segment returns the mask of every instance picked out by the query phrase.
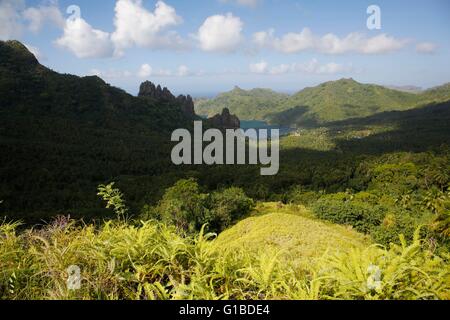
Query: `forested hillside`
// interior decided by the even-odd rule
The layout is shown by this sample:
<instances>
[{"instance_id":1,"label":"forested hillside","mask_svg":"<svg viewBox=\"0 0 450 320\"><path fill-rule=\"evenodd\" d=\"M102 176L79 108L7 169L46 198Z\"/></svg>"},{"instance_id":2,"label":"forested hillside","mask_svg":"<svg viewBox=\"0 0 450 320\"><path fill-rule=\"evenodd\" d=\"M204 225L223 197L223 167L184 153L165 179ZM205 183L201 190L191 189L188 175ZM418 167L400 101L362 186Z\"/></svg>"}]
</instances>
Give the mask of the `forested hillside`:
<instances>
[{"instance_id":1,"label":"forested hillside","mask_svg":"<svg viewBox=\"0 0 450 320\"><path fill-rule=\"evenodd\" d=\"M43 67L23 45L14 41L0 43L0 216L5 220L0 225L0 299L449 299L450 279L450 103L447 85L418 94L406 93L348 80L327 83L289 98L267 91L237 92L239 99L266 111L276 109L279 102L286 107L298 106L284 114L282 123L299 125L298 131L281 139L280 170L276 176L261 176L259 166L173 166L170 159L170 136L173 129L183 127L191 129L195 117L190 96L174 97L168 89L146 82L141 85L139 97L134 97L96 77L80 77L59 74ZM77 291L66 289L67 267L78 263L83 269L83 287Z\"/></svg>"},{"instance_id":2,"label":"forested hillside","mask_svg":"<svg viewBox=\"0 0 450 320\"><path fill-rule=\"evenodd\" d=\"M59 74L39 64L35 57L18 41L0 42L0 170L0 199L4 200L0 210L26 216L32 213L38 220L52 213L77 211L81 214L92 215L97 207L95 193L98 184L118 176L146 174L157 175L170 169L170 132L176 128L192 126L192 118L186 114L178 101L148 97L135 97L118 88L112 87L97 77L83 77ZM90 212L83 211L90 207Z\"/></svg>"},{"instance_id":3,"label":"forested hillside","mask_svg":"<svg viewBox=\"0 0 450 320\"><path fill-rule=\"evenodd\" d=\"M407 93L389 89L381 86L361 84L351 79L343 79L338 81L330 82L325 83L313 88L307 88L292 96L289 100L284 103L283 108L287 112L269 116L271 122L277 123L302 125L300 124L312 125L351 118L368 116L379 112L395 110L404 110L415 106L419 97L415 94Z\"/></svg>"},{"instance_id":4,"label":"forested hillside","mask_svg":"<svg viewBox=\"0 0 450 320\"><path fill-rule=\"evenodd\" d=\"M408 92L404 90L398 90L371 84L363 84L351 79L343 79L336 81L327 82L315 87L306 88L291 96L283 95L263 89L256 89L248 91L236 88L232 91L220 95L214 99L200 102L197 106L197 110L204 115L216 112L221 108L229 106L231 111L243 119L254 120L265 120L274 124L296 127L316 126L335 121L364 117L387 111L404 110L418 107L435 102L444 102L450 99L450 89L448 84L418 93Z\"/></svg>"},{"instance_id":5,"label":"forested hillside","mask_svg":"<svg viewBox=\"0 0 450 320\"><path fill-rule=\"evenodd\" d=\"M205 115L212 116L221 112L224 108L228 108L230 112L237 115L242 120L264 120L266 115L281 109L279 109L284 101L288 98L288 94L281 94L269 89L255 89L247 91L236 86L232 91L220 94L220 95L213 99L205 100L201 100L196 103L196 112L201 115Z\"/></svg>"},{"instance_id":6,"label":"forested hillside","mask_svg":"<svg viewBox=\"0 0 450 320\"><path fill-rule=\"evenodd\" d=\"M400 111L420 107L427 104L435 102L444 102L450 99L450 89L448 84L425 91L419 94L399 91L390 89L380 86L368 84L361 84L351 79L343 79L338 81L325 83L317 87L305 89L290 98L283 107L285 111L267 116L269 120L274 123L292 126L315 126L330 122L354 118L360 118L388 111Z\"/></svg>"}]
</instances>

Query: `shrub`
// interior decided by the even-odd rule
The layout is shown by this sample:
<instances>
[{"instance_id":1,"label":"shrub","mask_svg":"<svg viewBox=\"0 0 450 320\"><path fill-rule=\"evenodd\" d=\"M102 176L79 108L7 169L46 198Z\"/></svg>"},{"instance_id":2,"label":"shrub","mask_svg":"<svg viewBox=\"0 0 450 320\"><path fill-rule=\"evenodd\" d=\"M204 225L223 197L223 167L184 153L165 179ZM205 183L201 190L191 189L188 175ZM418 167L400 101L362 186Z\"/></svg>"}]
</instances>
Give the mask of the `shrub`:
<instances>
[{"instance_id":1,"label":"shrub","mask_svg":"<svg viewBox=\"0 0 450 320\"><path fill-rule=\"evenodd\" d=\"M420 230L416 230L412 243L408 245L404 237L400 235L400 245L392 245L390 249L374 246L362 250L358 248L337 255L333 257L326 257L322 264L327 267L322 272L322 289L330 298L347 299L391 300L420 299L450 299L450 271L448 258L440 257L425 249L423 243L420 239Z\"/></svg>"},{"instance_id":2,"label":"shrub","mask_svg":"<svg viewBox=\"0 0 450 320\"><path fill-rule=\"evenodd\" d=\"M433 218L431 212L418 210L418 208L411 205L401 205L404 201L411 202L410 198L406 196L402 198L397 199L384 195L380 197L368 192L361 192L356 194L344 193L340 193L323 196L312 207L314 214L319 218L340 224L349 225L361 232L372 235L373 240L384 245L388 245L393 242L398 243L398 235L403 234L407 240L412 240L414 232L418 226L425 225L426 227L421 229L423 237L433 237L431 230Z\"/></svg>"},{"instance_id":3,"label":"shrub","mask_svg":"<svg viewBox=\"0 0 450 320\"><path fill-rule=\"evenodd\" d=\"M322 193L320 192L312 191L308 190L301 186L294 186L290 191L286 193L285 202L286 202L308 206L312 204L318 200L322 195Z\"/></svg>"},{"instance_id":4,"label":"shrub","mask_svg":"<svg viewBox=\"0 0 450 320\"><path fill-rule=\"evenodd\" d=\"M208 230L215 232L219 232L223 230L239 219L246 216L254 207L254 203L252 199L246 196L242 189L234 187L214 192L211 194L202 193L198 184L194 179L179 180L173 187L167 189L162 199L156 207L145 205L141 212L141 219L145 220L154 219L160 220L166 223L175 225L178 229L189 232L199 231L204 224L208 224Z\"/></svg>"},{"instance_id":5,"label":"shrub","mask_svg":"<svg viewBox=\"0 0 450 320\"><path fill-rule=\"evenodd\" d=\"M185 231L190 231L199 230L205 220L204 214L205 216L206 195L201 193L198 183L193 179L179 180L173 187L167 189L162 199L159 203L156 209L160 216L163 222L175 225L178 228Z\"/></svg>"},{"instance_id":6,"label":"shrub","mask_svg":"<svg viewBox=\"0 0 450 320\"><path fill-rule=\"evenodd\" d=\"M412 240L414 232L417 228L418 222L415 218L410 215L410 213L404 210L390 212L384 217L381 225L371 228L370 233L372 237L375 242L387 245L391 243L398 242L400 233L408 240ZM423 229L424 232L426 229Z\"/></svg>"},{"instance_id":7,"label":"shrub","mask_svg":"<svg viewBox=\"0 0 450 320\"><path fill-rule=\"evenodd\" d=\"M209 226L212 230L220 232L248 214L255 206L254 202L251 198L247 197L244 191L240 188L233 187L212 193L209 198L208 201L209 212L208 221Z\"/></svg>"},{"instance_id":8,"label":"shrub","mask_svg":"<svg viewBox=\"0 0 450 320\"><path fill-rule=\"evenodd\" d=\"M386 209L382 206L367 204L369 203L346 199L351 196L341 193L340 194L324 196L315 203L313 207L313 210L317 217L336 223L350 225L361 232L367 233L374 227L380 225L386 213Z\"/></svg>"}]
</instances>

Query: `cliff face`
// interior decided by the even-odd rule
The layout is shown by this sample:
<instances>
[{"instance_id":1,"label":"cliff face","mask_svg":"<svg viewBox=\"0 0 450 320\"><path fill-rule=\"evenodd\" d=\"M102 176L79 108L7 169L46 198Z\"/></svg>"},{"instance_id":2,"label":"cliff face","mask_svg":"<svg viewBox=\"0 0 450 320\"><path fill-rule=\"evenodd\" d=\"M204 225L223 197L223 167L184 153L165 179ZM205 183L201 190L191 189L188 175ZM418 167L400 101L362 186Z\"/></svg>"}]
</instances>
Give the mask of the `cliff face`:
<instances>
[{"instance_id":1,"label":"cliff face","mask_svg":"<svg viewBox=\"0 0 450 320\"><path fill-rule=\"evenodd\" d=\"M234 115L231 114L228 108L224 108L226 109L223 109L222 114L218 114L211 118L207 120L208 124L212 126L213 127L223 129L239 129L240 127L240 121L238 117Z\"/></svg>"},{"instance_id":2,"label":"cliff face","mask_svg":"<svg viewBox=\"0 0 450 320\"><path fill-rule=\"evenodd\" d=\"M194 104L192 97L189 95L186 96L182 95L175 97L166 87L162 88L160 85L156 86L151 81L146 81L141 84L138 96L145 98L150 98L158 101L162 101L180 106L184 114L189 117L195 117Z\"/></svg>"},{"instance_id":3,"label":"cliff face","mask_svg":"<svg viewBox=\"0 0 450 320\"><path fill-rule=\"evenodd\" d=\"M192 117L196 116L194 108L194 103L192 97L189 95L185 96L183 95L179 95L176 99L177 101L180 105L182 109L182 110L185 114L186 115Z\"/></svg>"}]
</instances>

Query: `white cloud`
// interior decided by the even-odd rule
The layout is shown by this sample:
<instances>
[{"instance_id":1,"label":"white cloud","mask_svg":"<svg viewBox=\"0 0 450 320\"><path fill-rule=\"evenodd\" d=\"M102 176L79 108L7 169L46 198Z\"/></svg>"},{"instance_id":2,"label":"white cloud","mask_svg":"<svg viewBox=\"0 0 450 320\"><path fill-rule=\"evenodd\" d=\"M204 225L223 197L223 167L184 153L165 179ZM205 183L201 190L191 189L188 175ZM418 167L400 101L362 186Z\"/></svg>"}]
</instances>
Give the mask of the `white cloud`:
<instances>
[{"instance_id":1,"label":"white cloud","mask_svg":"<svg viewBox=\"0 0 450 320\"><path fill-rule=\"evenodd\" d=\"M349 34L342 39L331 33L325 35L321 37L314 35L309 28L304 28L300 33L288 33L280 37L275 37L273 28L271 30L258 32L253 35L253 43L260 48L270 48L285 53L296 53L309 50L327 54L359 53L364 54L381 54L396 51L402 49L409 41L405 39L399 39L383 34L368 38L363 34L355 32Z\"/></svg>"},{"instance_id":2,"label":"white cloud","mask_svg":"<svg viewBox=\"0 0 450 320\"><path fill-rule=\"evenodd\" d=\"M314 68L312 73L321 74L337 74L351 71L352 68L350 66L346 66L332 62L324 65L318 65L315 70Z\"/></svg>"},{"instance_id":3,"label":"white cloud","mask_svg":"<svg viewBox=\"0 0 450 320\"><path fill-rule=\"evenodd\" d=\"M178 68L177 72L177 76L182 77L189 76L191 73L188 67L184 65L180 65Z\"/></svg>"},{"instance_id":4,"label":"white cloud","mask_svg":"<svg viewBox=\"0 0 450 320\"><path fill-rule=\"evenodd\" d=\"M235 17L230 12L226 15L216 15L208 17L198 31L196 37L199 42L201 50L215 52L230 52L235 51L243 39L242 35L243 23L239 17Z\"/></svg>"},{"instance_id":5,"label":"white cloud","mask_svg":"<svg viewBox=\"0 0 450 320\"><path fill-rule=\"evenodd\" d=\"M141 65L137 71L121 70L111 69L104 71L94 68L89 71L89 75L95 75L102 78L109 80L121 79L126 78L131 78L135 79L140 78L145 78L156 77L154 78L163 77L184 77L194 75L187 66L181 65L174 71L167 69L155 69L149 64L146 63Z\"/></svg>"},{"instance_id":6,"label":"white cloud","mask_svg":"<svg viewBox=\"0 0 450 320\"><path fill-rule=\"evenodd\" d=\"M273 75L285 74L294 71L294 65L282 64L281 65L275 66L270 69L269 73Z\"/></svg>"},{"instance_id":7,"label":"white cloud","mask_svg":"<svg viewBox=\"0 0 450 320\"><path fill-rule=\"evenodd\" d=\"M436 53L437 49L437 45L435 43L429 42L421 42L416 45L416 52L421 53L428 54L432 54Z\"/></svg>"},{"instance_id":8,"label":"white cloud","mask_svg":"<svg viewBox=\"0 0 450 320\"><path fill-rule=\"evenodd\" d=\"M51 1L48 5L42 5L38 7L31 7L24 10L23 15L24 19L28 21L30 30L35 33L39 32L46 23L50 23L55 25L61 28L63 28L65 24L65 20L55 1Z\"/></svg>"},{"instance_id":9,"label":"white cloud","mask_svg":"<svg viewBox=\"0 0 450 320\"><path fill-rule=\"evenodd\" d=\"M20 37L23 29L21 21L20 11L24 8L24 0L0 0L0 40L7 40L16 39Z\"/></svg>"},{"instance_id":10,"label":"white cloud","mask_svg":"<svg viewBox=\"0 0 450 320\"><path fill-rule=\"evenodd\" d=\"M166 69L162 69L156 70L148 64L145 64L141 66L139 71L138 71L137 75L142 78L155 77L169 77L173 75L173 71Z\"/></svg>"},{"instance_id":11,"label":"white cloud","mask_svg":"<svg viewBox=\"0 0 450 320\"><path fill-rule=\"evenodd\" d=\"M393 51L397 51L405 47L406 44L410 41L406 39L397 39L393 37L387 36L386 34L382 34L368 39L363 39L361 43L361 47L359 49L362 53L369 54L377 54L388 53Z\"/></svg>"},{"instance_id":12,"label":"white cloud","mask_svg":"<svg viewBox=\"0 0 450 320\"><path fill-rule=\"evenodd\" d=\"M250 72L255 73L262 74L267 72L268 67L268 63L264 61L262 61L257 63L251 64L250 63L249 69L250 67Z\"/></svg>"},{"instance_id":13,"label":"white cloud","mask_svg":"<svg viewBox=\"0 0 450 320\"><path fill-rule=\"evenodd\" d=\"M59 46L69 50L79 58L100 58L111 57L114 51L114 47L109 33L95 29L81 18L67 20L64 29L64 34L54 42Z\"/></svg>"},{"instance_id":14,"label":"white cloud","mask_svg":"<svg viewBox=\"0 0 450 320\"><path fill-rule=\"evenodd\" d=\"M102 78L106 80L111 80L129 78L134 76L132 72L125 70L120 70L110 69L106 71L102 71L98 69L91 69L88 74L90 75L94 75Z\"/></svg>"},{"instance_id":15,"label":"white cloud","mask_svg":"<svg viewBox=\"0 0 450 320\"><path fill-rule=\"evenodd\" d=\"M148 64L143 64L140 68L138 72L138 76L142 78L147 78L151 76L153 72L153 68Z\"/></svg>"},{"instance_id":16,"label":"white cloud","mask_svg":"<svg viewBox=\"0 0 450 320\"><path fill-rule=\"evenodd\" d=\"M173 31L162 33L167 27L176 25L182 22L182 18L177 15L175 9L167 5L161 1L157 1L154 12L147 11L143 6L142 0L118 0L115 7L115 17L114 22L116 29L112 34L92 28L86 21L80 18L67 21L64 28L64 35L56 41L58 45L72 51L78 58L100 58L123 55L126 48L134 46L150 48L154 49L161 48L179 48L184 45L184 41ZM162 75L168 72L161 71Z\"/></svg>"},{"instance_id":17,"label":"white cloud","mask_svg":"<svg viewBox=\"0 0 450 320\"><path fill-rule=\"evenodd\" d=\"M154 69L151 65L147 64L143 64L139 69L136 74L136 76L140 78L159 77L169 77L174 75L174 74L171 70L165 69L157 69L159 70ZM175 74L178 75L178 72Z\"/></svg>"},{"instance_id":18,"label":"white cloud","mask_svg":"<svg viewBox=\"0 0 450 320\"><path fill-rule=\"evenodd\" d=\"M221 0L221 2L226 3L234 3L241 6L251 7L253 8L255 7L263 1L261 0Z\"/></svg>"},{"instance_id":19,"label":"white cloud","mask_svg":"<svg viewBox=\"0 0 450 320\"><path fill-rule=\"evenodd\" d=\"M317 59L313 59L308 62L304 63L282 64L271 67L265 62L263 61L259 63L253 64L250 65L250 72L255 73L261 74L282 75L280 74L295 73L316 74L318 75L329 74L336 74L348 72L352 71L352 67L339 64L333 62L325 64L320 64Z\"/></svg>"},{"instance_id":20,"label":"white cloud","mask_svg":"<svg viewBox=\"0 0 450 320\"><path fill-rule=\"evenodd\" d=\"M116 29L111 37L117 48L118 53L121 54L125 48L134 46L152 48L177 48L183 45L182 39L174 32L161 33L169 27L177 25L182 22L182 18L178 16L174 8L161 1L157 1L154 13L145 9L141 0L118 0L115 7L115 17L114 22Z\"/></svg>"}]
</instances>

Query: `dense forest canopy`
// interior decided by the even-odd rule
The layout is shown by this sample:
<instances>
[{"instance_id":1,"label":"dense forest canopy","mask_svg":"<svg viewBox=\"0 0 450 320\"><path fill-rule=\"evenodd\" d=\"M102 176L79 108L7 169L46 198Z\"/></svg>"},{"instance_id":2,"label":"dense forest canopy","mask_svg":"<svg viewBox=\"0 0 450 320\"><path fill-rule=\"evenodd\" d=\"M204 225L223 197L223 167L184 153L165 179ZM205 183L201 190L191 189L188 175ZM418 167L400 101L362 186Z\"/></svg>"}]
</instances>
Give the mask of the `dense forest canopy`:
<instances>
[{"instance_id":1,"label":"dense forest canopy","mask_svg":"<svg viewBox=\"0 0 450 320\"><path fill-rule=\"evenodd\" d=\"M0 198L4 200L1 210L12 211L26 215L31 212L38 212L37 217L53 211L61 212L73 209L94 208L96 185L119 176L157 175L170 169L170 132L176 128L192 126L193 116L187 116L177 100L157 99L150 97L134 97L120 89L112 87L97 77L80 77L59 74L40 65L31 53L18 41L0 42L0 143L2 154L0 161Z\"/></svg>"}]
</instances>

